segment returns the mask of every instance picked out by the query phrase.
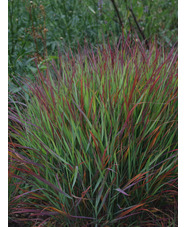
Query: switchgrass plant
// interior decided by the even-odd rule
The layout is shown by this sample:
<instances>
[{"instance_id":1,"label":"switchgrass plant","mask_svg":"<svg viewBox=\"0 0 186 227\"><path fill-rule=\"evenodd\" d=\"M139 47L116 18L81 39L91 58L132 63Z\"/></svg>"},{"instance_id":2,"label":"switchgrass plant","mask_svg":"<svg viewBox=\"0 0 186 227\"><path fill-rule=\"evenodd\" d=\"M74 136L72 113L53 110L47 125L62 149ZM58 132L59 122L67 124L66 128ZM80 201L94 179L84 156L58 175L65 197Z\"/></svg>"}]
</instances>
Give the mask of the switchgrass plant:
<instances>
[{"instance_id":1,"label":"switchgrass plant","mask_svg":"<svg viewBox=\"0 0 186 227\"><path fill-rule=\"evenodd\" d=\"M109 41L95 50L87 46L76 54L69 51L65 56L59 55L59 59L46 64L47 68L42 72L38 69L34 83L27 83L29 99L22 103L17 101L17 95L9 95L9 136L10 200L9 218L13 221L22 222L31 226L177 226L177 113L177 97L178 93L177 84L177 49L173 48L167 53L155 43L151 43L149 50L144 49L141 43L122 38L111 48Z\"/></svg>"}]
</instances>

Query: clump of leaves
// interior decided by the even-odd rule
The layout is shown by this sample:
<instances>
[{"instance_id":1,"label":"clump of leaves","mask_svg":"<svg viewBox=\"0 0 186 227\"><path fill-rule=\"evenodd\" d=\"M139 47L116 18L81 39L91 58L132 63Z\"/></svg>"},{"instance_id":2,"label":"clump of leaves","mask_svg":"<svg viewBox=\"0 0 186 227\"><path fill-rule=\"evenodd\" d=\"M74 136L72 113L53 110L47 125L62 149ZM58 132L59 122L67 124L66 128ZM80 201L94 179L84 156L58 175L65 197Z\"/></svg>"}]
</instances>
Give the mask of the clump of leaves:
<instances>
[{"instance_id":1,"label":"clump of leaves","mask_svg":"<svg viewBox=\"0 0 186 227\"><path fill-rule=\"evenodd\" d=\"M177 109L177 51L174 47L167 53L155 43L151 44L149 50L145 50L140 42L132 43L130 39L124 40L122 36L118 43L111 48L109 41L95 50L87 47L73 55L70 51L64 56L59 55L59 60L46 63L47 67L42 73L38 68L34 83L27 83L29 99L24 103L16 102L16 97L10 97L9 110L10 129L9 134L9 148L11 164L14 169L11 173L11 177L19 180L19 189L14 198L14 205L9 214L12 219L19 221L29 221L40 226L45 223L55 226L61 225L70 226L113 226L122 224L122 226L158 226L176 223L177 199ZM16 218L15 214L20 214Z\"/></svg>"}]
</instances>

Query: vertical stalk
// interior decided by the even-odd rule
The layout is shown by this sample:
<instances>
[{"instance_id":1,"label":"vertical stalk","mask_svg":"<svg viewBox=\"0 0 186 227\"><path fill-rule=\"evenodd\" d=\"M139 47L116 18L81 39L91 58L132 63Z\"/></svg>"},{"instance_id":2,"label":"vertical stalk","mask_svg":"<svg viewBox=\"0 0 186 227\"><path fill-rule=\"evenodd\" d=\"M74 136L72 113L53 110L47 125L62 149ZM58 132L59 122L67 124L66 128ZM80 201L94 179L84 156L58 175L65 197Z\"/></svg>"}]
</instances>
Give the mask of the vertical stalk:
<instances>
[{"instance_id":1,"label":"vertical stalk","mask_svg":"<svg viewBox=\"0 0 186 227\"><path fill-rule=\"evenodd\" d=\"M136 17L132 9L133 8L129 8L130 11L132 15L137 27L139 31L142 36L142 37L145 42L146 48L149 49L149 45L148 41L145 36L145 35L141 29L138 22L137 21Z\"/></svg>"},{"instance_id":2,"label":"vertical stalk","mask_svg":"<svg viewBox=\"0 0 186 227\"><path fill-rule=\"evenodd\" d=\"M122 30L123 32L123 27L124 27L120 16L119 11L116 5L115 0L111 0L112 3L116 12L117 16L119 20L120 25L121 25Z\"/></svg>"}]
</instances>

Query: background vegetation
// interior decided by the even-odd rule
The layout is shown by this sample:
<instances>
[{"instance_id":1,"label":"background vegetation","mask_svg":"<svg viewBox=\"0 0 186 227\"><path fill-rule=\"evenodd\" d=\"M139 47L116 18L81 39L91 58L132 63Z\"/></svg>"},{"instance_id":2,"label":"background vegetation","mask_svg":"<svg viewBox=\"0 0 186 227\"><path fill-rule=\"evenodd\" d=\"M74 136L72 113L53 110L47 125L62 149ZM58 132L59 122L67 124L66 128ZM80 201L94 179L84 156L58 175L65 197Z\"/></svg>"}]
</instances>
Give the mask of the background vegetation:
<instances>
[{"instance_id":1,"label":"background vegetation","mask_svg":"<svg viewBox=\"0 0 186 227\"><path fill-rule=\"evenodd\" d=\"M155 0L145 0L141 1L137 0L78 0L65 1L55 0L36 0L32 1L18 0L9 0L8 4L9 10L9 27L8 31L9 39L9 75L29 74L31 69L33 57L37 56L38 60L41 61L47 56L52 56L56 55L59 46L62 52L67 46L77 50L77 44L83 45L85 40L95 46L102 43L103 38L111 36L114 40L118 40L122 32L122 25L125 36L130 30L133 37L137 33L142 42L143 38L135 22L132 12L135 16L139 26L144 35L147 40L152 40L156 37L159 45L171 47L177 42L177 27L178 11L177 0Z\"/></svg>"}]
</instances>

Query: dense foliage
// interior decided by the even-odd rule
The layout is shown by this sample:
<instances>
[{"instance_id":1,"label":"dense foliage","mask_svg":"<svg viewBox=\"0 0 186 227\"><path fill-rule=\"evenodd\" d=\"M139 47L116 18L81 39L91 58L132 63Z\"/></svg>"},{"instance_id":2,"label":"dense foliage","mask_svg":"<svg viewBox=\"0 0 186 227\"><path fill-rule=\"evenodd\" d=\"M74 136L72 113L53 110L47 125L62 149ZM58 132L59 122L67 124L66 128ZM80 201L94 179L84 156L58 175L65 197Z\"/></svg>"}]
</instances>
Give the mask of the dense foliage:
<instances>
[{"instance_id":1,"label":"dense foliage","mask_svg":"<svg viewBox=\"0 0 186 227\"><path fill-rule=\"evenodd\" d=\"M68 52L64 55L59 54L59 58L50 62L45 62L45 68L39 69L35 75L35 82L23 81L23 88L27 87L27 99L22 102L17 101L17 95L12 93L9 96L9 209L10 220L26 222L28 226L70 226L176 226L177 220L177 97L177 51L174 47L167 53L155 43L151 43L148 51L139 41L135 43L128 39L120 38L119 42L111 46L108 42L94 50L90 46L86 46L77 53Z\"/></svg>"},{"instance_id":2,"label":"dense foliage","mask_svg":"<svg viewBox=\"0 0 186 227\"><path fill-rule=\"evenodd\" d=\"M14 226L16 222L19 226L85 226L134 226L177 226L177 172L178 127L177 123L178 107L178 93L177 18L177 0L69 0L8 0L9 68L9 225Z\"/></svg>"},{"instance_id":3,"label":"dense foliage","mask_svg":"<svg viewBox=\"0 0 186 227\"><path fill-rule=\"evenodd\" d=\"M62 49L67 46L76 49L78 43L83 46L86 37L87 42L95 46L102 42L102 38L112 35L118 41L122 31L122 26L125 36L130 30L133 37L136 32L143 42L143 37L134 19L133 14L135 15L138 24L146 39L151 40L157 37L159 45L167 46L171 47L177 40L177 0L145 0L141 1L133 0L72 0L42 0L27 1L23 0L8 0L9 14L9 28L8 32L9 38L9 74L20 75L30 74L33 57L37 57L41 62L47 55L51 56L55 55L58 46Z\"/></svg>"}]
</instances>

